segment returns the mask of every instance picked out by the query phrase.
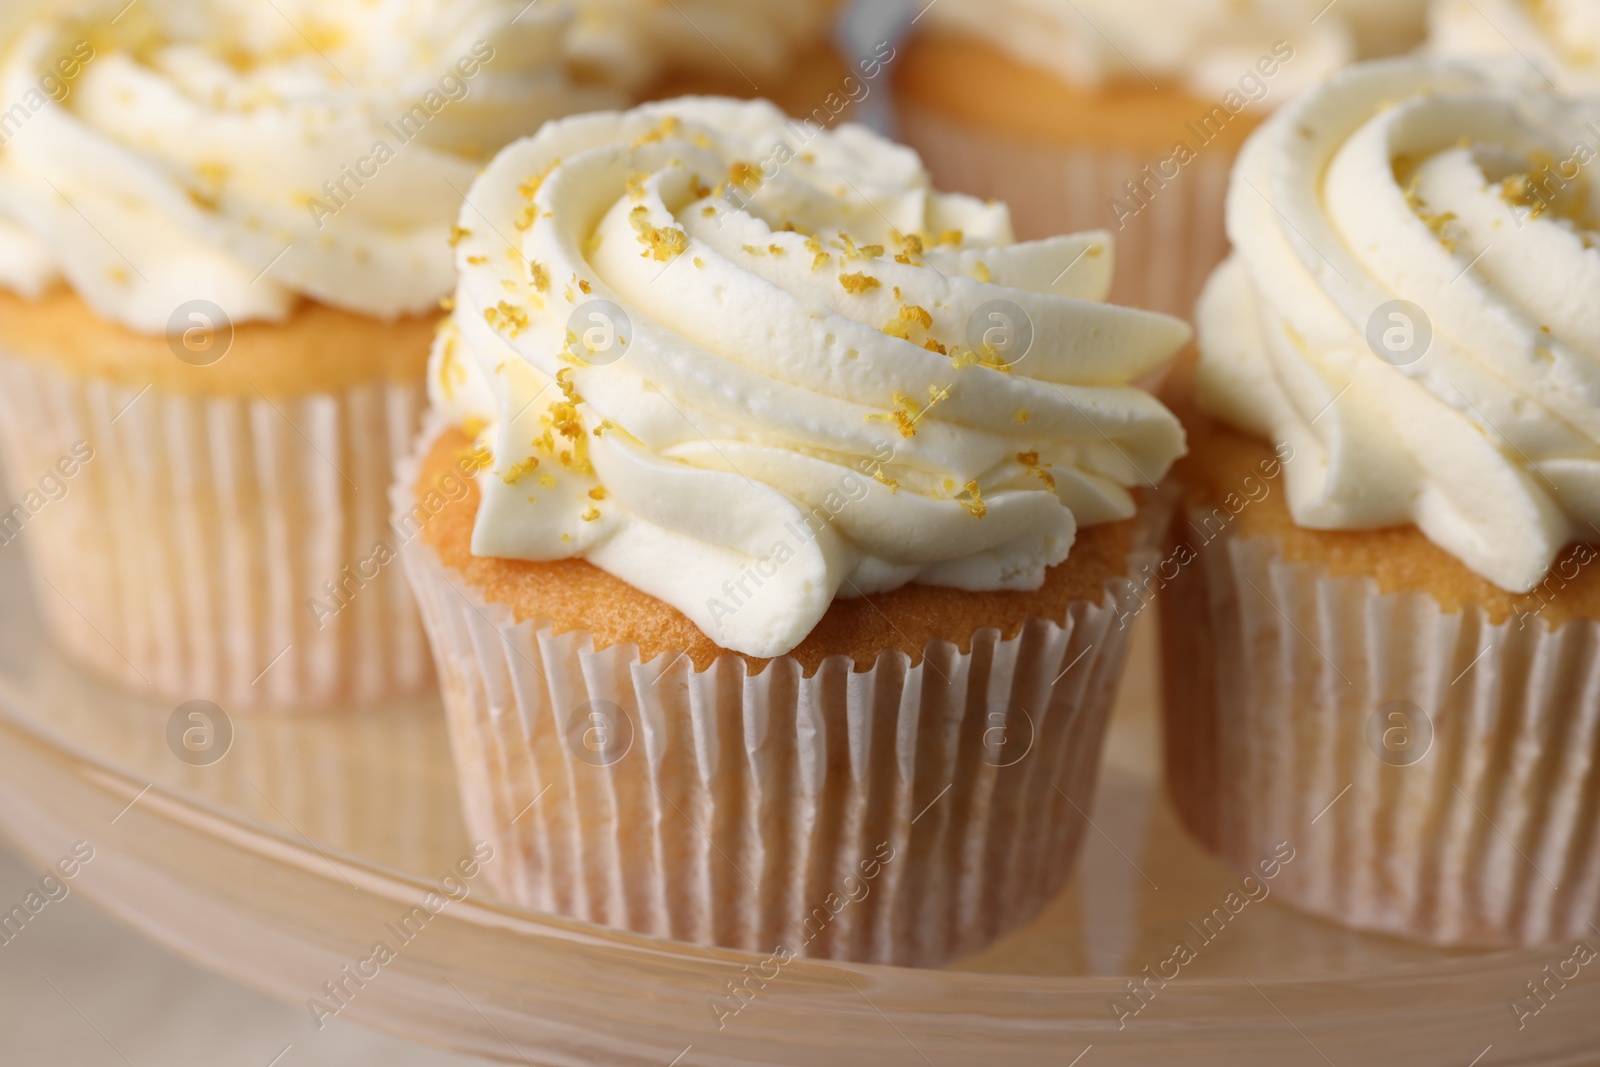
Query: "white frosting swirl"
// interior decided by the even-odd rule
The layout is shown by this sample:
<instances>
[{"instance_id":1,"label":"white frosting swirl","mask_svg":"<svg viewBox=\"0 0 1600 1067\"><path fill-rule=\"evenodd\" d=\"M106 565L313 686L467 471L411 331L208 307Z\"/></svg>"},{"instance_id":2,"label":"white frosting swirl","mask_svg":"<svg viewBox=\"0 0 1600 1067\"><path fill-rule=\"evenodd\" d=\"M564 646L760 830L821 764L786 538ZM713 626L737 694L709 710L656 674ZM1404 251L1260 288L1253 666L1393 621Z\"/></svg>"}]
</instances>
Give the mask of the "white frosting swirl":
<instances>
[{"instance_id":1,"label":"white frosting swirl","mask_svg":"<svg viewBox=\"0 0 1600 1067\"><path fill-rule=\"evenodd\" d=\"M582 557L680 609L722 647L757 656L781 655L800 643L835 599L921 582L970 589L1032 589L1069 553L1077 526L1129 517L1136 506L1126 487L1155 481L1183 449L1182 428L1155 399L1128 384L1163 363L1190 335L1177 319L1103 304L1111 278L1110 235L1099 233L1014 245L1006 208L933 192L917 156L851 124L827 132L788 120L771 104L690 98L631 111L564 119L504 151L476 183L462 212L456 308L436 346L429 384L435 404L489 443L497 462L486 474L472 550L479 555L537 560ZM995 368L996 352L974 355L968 322L1000 329L983 305L1003 300L1018 331L1031 324L1034 345L1009 370ZM590 316L600 299L623 310L608 321L626 346L608 347L607 320ZM980 334L975 345L1004 345L1004 333Z\"/></svg>"},{"instance_id":2,"label":"white frosting swirl","mask_svg":"<svg viewBox=\"0 0 1600 1067\"><path fill-rule=\"evenodd\" d=\"M1272 92L1287 95L1314 84L1357 57L1360 44L1380 41L1399 51L1409 22L1420 22L1423 0L1346 0L1329 6L1326 0L940 0L928 10L928 21L987 39L1025 61L1054 73L1070 83L1091 86L1117 81L1168 87L1173 81L1204 99L1218 98L1237 88L1240 80L1281 41L1293 49L1293 61L1285 64Z\"/></svg>"},{"instance_id":3,"label":"white frosting swirl","mask_svg":"<svg viewBox=\"0 0 1600 1067\"><path fill-rule=\"evenodd\" d=\"M562 69L562 21L518 0L143 0L99 0L36 16L13 39L0 64L0 282L32 295L64 276L100 316L149 332L163 331L176 306L200 298L219 304L233 320L283 318L299 295L380 318L423 311L451 290L453 275L447 240L457 205L476 172L473 161L556 114L615 101L612 94L575 89Z\"/></svg>"},{"instance_id":4,"label":"white frosting swirl","mask_svg":"<svg viewBox=\"0 0 1600 1067\"><path fill-rule=\"evenodd\" d=\"M1555 555L1575 536L1593 536L1600 517L1600 254L1592 187L1582 165L1600 156L1600 101L1562 101L1535 81L1452 61L1408 59L1353 67L1276 115L1244 147L1229 194L1227 227L1236 253L1215 275L1199 305L1201 403L1223 418L1292 446L1297 459L1288 466L1289 501L1296 522L1311 528L1363 529L1410 523L1473 570L1509 591L1527 591L1543 578ZM1409 300L1422 314L1384 305Z\"/></svg>"},{"instance_id":5,"label":"white frosting swirl","mask_svg":"<svg viewBox=\"0 0 1600 1067\"><path fill-rule=\"evenodd\" d=\"M1430 51L1446 56L1520 59L1530 65L1552 85L1565 92L1584 93L1600 91L1600 6L1590 0L1435 0L1429 11Z\"/></svg>"},{"instance_id":6,"label":"white frosting swirl","mask_svg":"<svg viewBox=\"0 0 1600 1067\"><path fill-rule=\"evenodd\" d=\"M636 91L670 72L723 72L730 80L748 79L753 95L771 95L770 80L785 74L800 50L825 41L840 0L674 0L575 0L576 17L569 40L570 51L579 64L601 79Z\"/></svg>"}]
</instances>

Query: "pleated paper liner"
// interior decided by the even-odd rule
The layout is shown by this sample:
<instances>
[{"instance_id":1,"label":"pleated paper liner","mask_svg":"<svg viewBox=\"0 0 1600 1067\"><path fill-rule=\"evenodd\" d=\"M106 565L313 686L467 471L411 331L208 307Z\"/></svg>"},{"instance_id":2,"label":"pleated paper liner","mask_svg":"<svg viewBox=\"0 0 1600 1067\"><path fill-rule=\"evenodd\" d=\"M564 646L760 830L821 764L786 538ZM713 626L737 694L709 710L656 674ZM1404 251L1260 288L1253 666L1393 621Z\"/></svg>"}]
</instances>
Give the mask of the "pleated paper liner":
<instances>
[{"instance_id":1,"label":"pleated paper liner","mask_svg":"<svg viewBox=\"0 0 1600 1067\"><path fill-rule=\"evenodd\" d=\"M774 954L931 967L977 949L1030 919L1065 884L1086 825L1104 733L1132 627L1120 626L1117 596L1130 594L1131 584L1119 579L1100 603L1076 602L1062 621L1033 619L1012 639L980 631L965 654L949 643L931 643L918 666L896 651L859 673L841 656L806 677L794 659L779 659L755 677L732 655L697 673L687 656L662 655L645 663L632 645L596 650L585 633L560 634L534 620L515 623L507 606L486 602L417 537L404 553L438 660L469 833L492 844L504 859L487 870L498 894L521 905L650 935ZM415 470L403 468L396 492L397 513L411 511Z\"/></svg>"},{"instance_id":2,"label":"pleated paper liner","mask_svg":"<svg viewBox=\"0 0 1600 1067\"><path fill-rule=\"evenodd\" d=\"M423 690L432 678L423 630L390 542L387 491L394 462L410 446L425 400L422 384L378 381L341 392L278 398L186 395L67 375L44 363L0 354L0 441L18 506L1 518L6 550L26 552L41 608L58 643L80 661L129 687L174 699L210 698L228 707L298 708L367 702Z\"/></svg>"},{"instance_id":3,"label":"pleated paper liner","mask_svg":"<svg viewBox=\"0 0 1600 1067\"><path fill-rule=\"evenodd\" d=\"M1142 205L1130 197L1125 183L1145 181L1142 169L1156 157L1151 153L1028 143L1005 133L981 129L906 99L899 105L900 137L921 154L938 187L1002 201L1009 205L1019 239L1029 239L1094 230L1108 229L1114 237L1115 275L1110 302L1188 318L1210 273L1226 256L1229 246L1224 227L1224 203L1234 154L1219 147L1207 148L1158 189L1151 185ZM1118 219L1109 206L1114 199L1137 213Z\"/></svg>"},{"instance_id":4,"label":"pleated paper liner","mask_svg":"<svg viewBox=\"0 0 1600 1067\"><path fill-rule=\"evenodd\" d=\"M1578 619L1553 630L1540 618L1493 623L1478 609L1448 614L1426 593L1381 594L1372 579L1330 577L1319 566L1284 561L1273 541L1224 536L1199 552L1161 592L1168 783L1175 805L1192 832L1236 869L1252 868L1285 842L1297 853L1273 887L1282 900L1350 926L1449 945L1532 945L1593 936L1600 909L1600 776L1595 769L1600 719L1600 622Z\"/></svg>"}]
</instances>

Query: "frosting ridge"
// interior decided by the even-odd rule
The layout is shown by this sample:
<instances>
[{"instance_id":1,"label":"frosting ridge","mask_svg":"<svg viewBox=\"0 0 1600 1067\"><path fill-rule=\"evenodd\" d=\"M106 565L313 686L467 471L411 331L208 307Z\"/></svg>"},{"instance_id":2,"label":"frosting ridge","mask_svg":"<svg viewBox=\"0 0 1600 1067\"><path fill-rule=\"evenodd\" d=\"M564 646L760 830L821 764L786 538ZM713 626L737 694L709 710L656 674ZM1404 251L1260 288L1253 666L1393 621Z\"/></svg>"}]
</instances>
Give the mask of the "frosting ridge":
<instances>
[{"instance_id":1,"label":"frosting ridge","mask_svg":"<svg viewBox=\"0 0 1600 1067\"><path fill-rule=\"evenodd\" d=\"M1153 484L1183 449L1182 428L1156 400L1129 384L1165 361L1189 336L1181 321L1102 303L1110 285L1111 239L1103 232L1016 245L1004 207L934 192L916 155L851 124L826 131L787 119L769 104L694 98L562 120L504 151L478 180L461 214L456 306L436 346L429 382L434 405L492 447L472 549L479 555L542 560L581 556L678 608L723 647L755 656L782 655L802 640L836 596L864 595L915 581L970 589L1032 589L1069 553L1077 526L1132 516L1131 486Z\"/></svg>"},{"instance_id":2,"label":"frosting ridge","mask_svg":"<svg viewBox=\"0 0 1600 1067\"><path fill-rule=\"evenodd\" d=\"M284 318L300 296L380 318L422 312L448 292L454 279L446 241L457 201L475 175L474 160L553 115L614 102L614 94L576 87L564 72L563 16L507 0L380 0L283 0L266 6L240 0L144 0L116 15L121 3L76 3L32 16L0 59L0 283L28 295L64 278L101 316L147 332L164 331L176 306L195 299L211 300L235 320Z\"/></svg>"},{"instance_id":3,"label":"frosting ridge","mask_svg":"<svg viewBox=\"0 0 1600 1067\"><path fill-rule=\"evenodd\" d=\"M1226 224L1236 252L1215 274L1196 311L1202 357L1197 381L1201 404L1226 420L1293 447L1296 458L1287 468L1290 507L1298 524L1317 529L1360 529L1414 523L1435 543L1502 588L1523 593L1541 581L1564 544L1600 529L1600 234L1584 163L1600 154L1600 108L1547 93L1524 70L1407 58L1352 67L1275 115L1245 145L1230 188Z\"/></svg>"}]
</instances>

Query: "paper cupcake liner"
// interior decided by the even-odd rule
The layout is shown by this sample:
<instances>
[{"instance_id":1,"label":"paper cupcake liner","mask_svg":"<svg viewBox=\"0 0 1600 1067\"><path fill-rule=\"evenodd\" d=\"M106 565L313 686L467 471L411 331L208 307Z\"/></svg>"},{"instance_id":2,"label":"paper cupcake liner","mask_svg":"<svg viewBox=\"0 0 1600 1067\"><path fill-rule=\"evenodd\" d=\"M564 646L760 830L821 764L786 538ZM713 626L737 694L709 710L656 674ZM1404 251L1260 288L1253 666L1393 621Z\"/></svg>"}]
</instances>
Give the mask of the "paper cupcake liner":
<instances>
[{"instance_id":1,"label":"paper cupcake liner","mask_svg":"<svg viewBox=\"0 0 1600 1067\"><path fill-rule=\"evenodd\" d=\"M0 354L0 441L17 506L0 540L28 555L42 612L57 641L76 658L115 680L176 699L212 698L227 707L301 707L364 702L420 691L432 678L420 619L392 551L387 492L395 458L408 450L426 400L422 383L368 383L334 395L228 398L171 393L62 374L45 363ZM26 497L49 477L52 492ZM59 465L75 451L93 459ZM391 544L387 564L377 546Z\"/></svg>"},{"instance_id":2,"label":"paper cupcake liner","mask_svg":"<svg viewBox=\"0 0 1600 1067\"><path fill-rule=\"evenodd\" d=\"M1109 206L1114 198L1136 209L1125 184L1142 180L1142 168L1159 157L1159 153L1108 150L1089 146L1034 144L954 120L911 101L902 101L899 111L901 138L920 153L938 186L1008 203L1019 238L1030 239L1097 229L1109 230L1115 239L1115 279L1109 300L1114 303L1190 317L1205 282L1230 249L1224 226L1224 205L1234 152L1210 146L1146 199L1148 203L1120 225Z\"/></svg>"},{"instance_id":3,"label":"paper cupcake liner","mask_svg":"<svg viewBox=\"0 0 1600 1067\"><path fill-rule=\"evenodd\" d=\"M902 654L885 654L866 672L837 657L806 678L795 659L779 659L753 678L731 654L698 673L687 657L664 654L646 663L633 645L597 650L586 633L559 634L535 619L517 623L506 606L486 602L417 538L404 555L438 659L468 829L504 857L488 871L498 895L528 907L660 937L774 954L930 967L979 948L1032 917L1061 888L1071 871L1092 799L1101 745L1128 642L1111 588L1102 603L1075 602L1062 622L1033 619L1012 639L981 630L965 654L949 643L932 642L916 667ZM402 472L396 510L407 512L414 472Z\"/></svg>"},{"instance_id":4,"label":"paper cupcake liner","mask_svg":"<svg viewBox=\"0 0 1600 1067\"><path fill-rule=\"evenodd\" d=\"M1168 789L1190 830L1237 869L1256 867L1285 842L1296 852L1272 887L1286 902L1351 926L1445 944L1530 945L1591 936L1600 911L1600 777L1594 766L1600 737L1600 623L1581 619L1552 630L1541 618L1492 623L1480 609L1448 614L1426 593L1380 594L1375 580L1330 577L1322 567L1285 561L1272 541L1223 535L1162 591Z\"/></svg>"}]
</instances>

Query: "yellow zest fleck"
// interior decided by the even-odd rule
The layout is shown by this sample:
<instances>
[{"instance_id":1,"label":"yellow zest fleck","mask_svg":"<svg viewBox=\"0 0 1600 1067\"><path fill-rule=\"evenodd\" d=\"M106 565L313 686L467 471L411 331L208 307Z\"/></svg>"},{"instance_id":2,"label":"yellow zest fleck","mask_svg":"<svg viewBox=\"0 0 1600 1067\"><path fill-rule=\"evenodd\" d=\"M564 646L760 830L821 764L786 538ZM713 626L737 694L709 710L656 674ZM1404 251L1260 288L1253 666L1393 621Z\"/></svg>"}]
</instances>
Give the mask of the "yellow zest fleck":
<instances>
[{"instance_id":1,"label":"yellow zest fleck","mask_svg":"<svg viewBox=\"0 0 1600 1067\"><path fill-rule=\"evenodd\" d=\"M694 257L693 262L697 269L705 269L705 262L699 257Z\"/></svg>"},{"instance_id":2,"label":"yellow zest fleck","mask_svg":"<svg viewBox=\"0 0 1600 1067\"><path fill-rule=\"evenodd\" d=\"M623 427L609 420L603 419L594 432L595 436L601 436L603 431L607 433L613 433L618 435L627 442L636 446L642 446L642 442Z\"/></svg>"},{"instance_id":3,"label":"yellow zest fleck","mask_svg":"<svg viewBox=\"0 0 1600 1067\"><path fill-rule=\"evenodd\" d=\"M952 387L929 385L929 402L913 414L917 402L902 392L896 391L894 398L897 408L889 413L868 415L868 420L891 421L903 437L908 438L915 436L917 422L938 403L948 398Z\"/></svg>"},{"instance_id":4,"label":"yellow zest fleck","mask_svg":"<svg viewBox=\"0 0 1600 1067\"><path fill-rule=\"evenodd\" d=\"M603 487L596 487L589 491L588 496L592 499L598 501L604 501L607 497L607 490Z\"/></svg>"},{"instance_id":5,"label":"yellow zest fleck","mask_svg":"<svg viewBox=\"0 0 1600 1067\"><path fill-rule=\"evenodd\" d=\"M590 505L581 517L584 522L592 522L598 520L601 515L600 511L595 505Z\"/></svg>"},{"instance_id":6,"label":"yellow zest fleck","mask_svg":"<svg viewBox=\"0 0 1600 1067\"><path fill-rule=\"evenodd\" d=\"M758 190L763 182L759 169L750 163L744 162L736 162L731 166L728 182L752 192Z\"/></svg>"},{"instance_id":7,"label":"yellow zest fleck","mask_svg":"<svg viewBox=\"0 0 1600 1067\"><path fill-rule=\"evenodd\" d=\"M979 484L975 481L969 481L964 488L968 498L964 500L959 497L956 500L976 518L980 519L984 518L987 512L987 507L982 498Z\"/></svg>"},{"instance_id":8,"label":"yellow zest fleck","mask_svg":"<svg viewBox=\"0 0 1600 1067\"><path fill-rule=\"evenodd\" d=\"M784 254L784 249L780 244L773 243L768 246L768 250L772 255L777 256Z\"/></svg>"},{"instance_id":9,"label":"yellow zest fleck","mask_svg":"<svg viewBox=\"0 0 1600 1067\"><path fill-rule=\"evenodd\" d=\"M645 193L645 183L649 176L642 172L633 172L627 178L625 184L627 196L632 200L638 201L644 199Z\"/></svg>"},{"instance_id":10,"label":"yellow zest fleck","mask_svg":"<svg viewBox=\"0 0 1600 1067\"><path fill-rule=\"evenodd\" d=\"M487 257L480 255L468 256L466 262L471 265L483 265L488 262Z\"/></svg>"},{"instance_id":11,"label":"yellow zest fleck","mask_svg":"<svg viewBox=\"0 0 1600 1067\"><path fill-rule=\"evenodd\" d=\"M559 164L561 160L557 159L550 164L545 170L519 184L518 189L522 196L529 201L534 200L543 183Z\"/></svg>"},{"instance_id":12,"label":"yellow zest fleck","mask_svg":"<svg viewBox=\"0 0 1600 1067\"><path fill-rule=\"evenodd\" d=\"M974 264L973 273L975 279L983 283L989 283L991 280L991 275L987 266L982 261L978 261Z\"/></svg>"},{"instance_id":13,"label":"yellow zest fleck","mask_svg":"<svg viewBox=\"0 0 1600 1067\"><path fill-rule=\"evenodd\" d=\"M457 225L452 225L450 229L450 234L449 243L452 248L457 247L462 240L471 236L471 231L460 227Z\"/></svg>"},{"instance_id":14,"label":"yellow zest fleck","mask_svg":"<svg viewBox=\"0 0 1600 1067\"><path fill-rule=\"evenodd\" d=\"M899 483L886 475L881 465L874 468L873 475L875 479L889 488L893 492L897 492L899 487Z\"/></svg>"},{"instance_id":15,"label":"yellow zest fleck","mask_svg":"<svg viewBox=\"0 0 1600 1067\"><path fill-rule=\"evenodd\" d=\"M861 272L839 276L839 281L845 290L853 294L862 294L874 289L881 287L881 282L876 278Z\"/></svg>"},{"instance_id":16,"label":"yellow zest fleck","mask_svg":"<svg viewBox=\"0 0 1600 1067\"><path fill-rule=\"evenodd\" d=\"M558 402L550 407L550 419L552 427L562 436L572 440L581 439L583 432L580 418L575 406L569 402Z\"/></svg>"},{"instance_id":17,"label":"yellow zest fleck","mask_svg":"<svg viewBox=\"0 0 1600 1067\"><path fill-rule=\"evenodd\" d=\"M883 327L883 333L904 340L910 340L910 335L914 326L919 325L924 329L932 328L932 317L924 308L914 305L906 305L901 307L897 318ZM898 297L898 286L895 291Z\"/></svg>"},{"instance_id":18,"label":"yellow zest fleck","mask_svg":"<svg viewBox=\"0 0 1600 1067\"><path fill-rule=\"evenodd\" d=\"M457 388L466 382L468 377L466 369L462 366L458 357L455 339L453 337L444 344L440 361L438 375L440 386L446 400L454 400Z\"/></svg>"},{"instance_id":19,"label":"yellow zest fleck","mask_svg":"<svg viewBox=\"0 0 1600 1067\"><path fill-rule=\"evenodd\" d=\"M577 391L575 381L575 371L571 368L563 368L557 372L556 377L557 384L567 402L575 404L584 402L582 398Z\"/></svg>"},{"instance_id":20,"label":"yellow zest fleck","mask_svg":"<svg viewBox=\"0 0 1600 1067\"><path fill-rule=\"evenodd\" d=\"M540 461L537 456L532 456L508 468L502 475L503 483L510 485L515 485L525 476L538 468Z\"/></svg>"},{"instance_id":21,"label":"yellow zest fleck","mask_svg":"<svg viewBox=\"0 0 1600 1067\"><path fill-rule=\"evenodd\" d=\"M545 267L535 261L530 260L529 264L532 282L535 289L539 292L544 293L550 290L551 283L549 274Z\"/></svg>"},{"instance_id":22,"label":"yellow zest fleck","mask_svg":"<svg viewBox=\"0 0 1600 1067\"><path fill-rule=\"evenodd\" d=\"M828 252L818 252L815 257L812 264L812 272L818 271L829 264L833 258Z\"/></svg>"},{"instance_id":23,"label":"yellow zest fleck","mask_svg":"<svg viewBox=\"0 0 1600 1067\"><path fill-rule=\"evenodd\" d=\"M580 290L584 293L589 295L592 291L592 285L586 280L579 279L578 283Z\"/></svg>"},{"instance_id":24,"label":"yellow zest fleck","mask_svg":"<svg viewBox=\"0 0 1600 1067\"><path fill-rule=\"evenodd\" d=\"M662 141L670 137L676 136L681 127L681 120L674 116L665 116L655 129L651 130L634 141L632 147L641 147L648 144Z\"/></svg>"},{"instance_id":25,"label":"yellow zest fleck","mask_svg":"<svg viewBox=\"0 0 1600 1067\"><path fill-rule=\"evenodd\" d=\"M1532 183L1528 174L1517 174L1504 179L1500 184L1500 196L1509 204L1531 209L1530 218L1537 219L1545 208L1545 202L1534 194ZM1408 200L1411 193L1408 189Z\"/></svg>"},{"instance_id":26,"label":"yellow zest fleck","mask_svg":"<svg viewBox=\"0 0 1600 1067\"><path fill-rule=\"evenodd\" d=\"M1031 417L1031 412L1024 410L1019 410L1015 416L1015 420L1018 425L1022 425L1028 422Z\"/></svg>"},{"instance_id":27,"label":"yellow zest fleck","mask_svg":"<svg viewBox=\"0 0 1600 1067\"><path fill-rule=\"evenodd\" d=\"M456 303L454 296L448 296L441 298L439 304L440 309L446 312L450 312L454 310Z\"/></svg>"},{"instance_id":28,"label":"yellow zest fleck","mask_svg":"<svg viewBox=\"0 0 1600 1067\"><path fill-rule=\"evenodd\" d=\"M498 305L500 313L511 326L515 334L528 327L528 316L526 310L512 305L505 301L501 301Z\"/></svg>"},{"instance_id":29,"label":"yellow zest fleck","mask_svg":"<svg viewBox=\"0 0 1600 1067\"><path fill-rule=\"evenodd\" d=\"M1011 373L1012 368L992 346L985 341L981 351L974 354L977 364L1002 373Z\"/></svg>"},{"instance_id":30,"label":"yellow zest fleck","mask_svg":"<svg viewBox=\"0 0 1600 1067\"><path fill-rule=\"evenodd\" d=\"M715 205L708 204L702 208L701 215L708 218L713 217L717 214L717 209Z\"/></svg>"},{"instance_id":31,"label":"yellow zest fleck","mask_svg":"<svg viewBox=\"0 0 1600 1067\"><path fill-rule=\"evenodd\" d=\"M1038 451L1020 452L1016 457L1019 463L1031 473L1040 479L1049 489L1054 490L1056 485L1054 477L1040 464Z\"/></svg>"},{"instance_id":32,"label":"yellow zest fleck","mask_svg":"<svg viewBox=\"0 0 1600 1067\"><path fill-rule=\"evenodd\" d=\"M647 248L643 255L666 263L688 249L688 238L684 231L675 227L657 228L650 221L648 208L642 205L630 211L630 222L637 233L639 242Z\"/></svg>"},{"instance_id":33,"label":"yellow zest fleck","mask_svg":"<svg viewBox=\"0 0 1600 1067\"><path fill-rule=\"evenodd\" d=\"M962 244L965 236L961 230L951 229L941 233L938 238L938 243L942 245L951 245L958 246Z\"/></svg>"}]
</instances>

